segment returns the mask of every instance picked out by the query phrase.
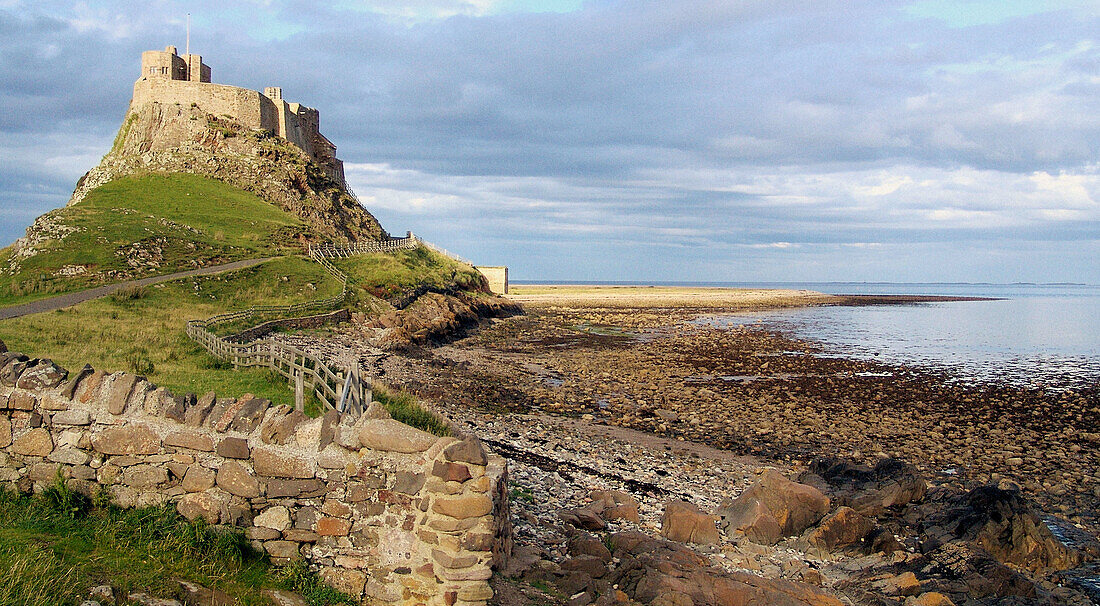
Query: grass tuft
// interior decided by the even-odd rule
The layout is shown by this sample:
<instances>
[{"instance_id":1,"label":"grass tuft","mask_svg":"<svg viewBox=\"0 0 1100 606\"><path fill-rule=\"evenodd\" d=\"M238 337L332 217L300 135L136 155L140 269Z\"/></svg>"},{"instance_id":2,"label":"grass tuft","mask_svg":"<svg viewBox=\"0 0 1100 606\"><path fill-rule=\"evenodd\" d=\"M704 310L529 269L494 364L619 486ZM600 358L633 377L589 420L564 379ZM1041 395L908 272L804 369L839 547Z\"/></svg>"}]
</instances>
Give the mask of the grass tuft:
<instances>
[{"instance_id":1,"label":"grass tuft","mask_svg":"<svg viewBox=\"0 0 1100 606\"><path fill-rule=\"evenodd\" d=\"M383 385L376 383L372 387L374 400L382 403L393 419L438 436L451 436L451 431L441 419L431 412L420 405L414 395L402 390L394 390Z\"/></svg>"}]
</instances>

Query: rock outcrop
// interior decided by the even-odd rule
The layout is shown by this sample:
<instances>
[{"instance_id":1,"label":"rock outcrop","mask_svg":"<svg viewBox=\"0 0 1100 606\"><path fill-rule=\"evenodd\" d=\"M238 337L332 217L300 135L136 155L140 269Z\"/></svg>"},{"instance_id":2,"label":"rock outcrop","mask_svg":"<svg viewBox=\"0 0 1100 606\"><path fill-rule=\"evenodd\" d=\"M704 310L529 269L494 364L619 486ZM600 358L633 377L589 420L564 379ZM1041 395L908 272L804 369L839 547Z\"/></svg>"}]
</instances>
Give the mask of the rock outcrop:
<instances>
[{"instance_id":1,"label":"rock outcrop","mask_svg":"<svg viewBox=\"0 0 1100 606\"><path fill-rule=\"evenodd\" d=\"M119 177L149 172L188 173L209 177L250 192L303 219L315 232L318 240L376 240L386 235L378 222L342 184L332 179L298 147L268 132L248 130L231 117L211 115L200 106L150 102L128 113L110 151L99 164L80 179L68 205L78 204L91 190Z\"/></svg>"},{"instance_id":2,"label":"rock outcrop","mask_svg":"<svg viewBox=\"0 0 1100 606\"><path fill-rule=\"evenodd\" d=\"M727 533L740 533L750 540L764 544L773 544L783 537L796 536L822 519L829 510L830 500L819 490L809 485L792 482L777 471L769 469L762 474L759 480L732 502L725 505L717 512Z\"/></svg>"}]
</instances>

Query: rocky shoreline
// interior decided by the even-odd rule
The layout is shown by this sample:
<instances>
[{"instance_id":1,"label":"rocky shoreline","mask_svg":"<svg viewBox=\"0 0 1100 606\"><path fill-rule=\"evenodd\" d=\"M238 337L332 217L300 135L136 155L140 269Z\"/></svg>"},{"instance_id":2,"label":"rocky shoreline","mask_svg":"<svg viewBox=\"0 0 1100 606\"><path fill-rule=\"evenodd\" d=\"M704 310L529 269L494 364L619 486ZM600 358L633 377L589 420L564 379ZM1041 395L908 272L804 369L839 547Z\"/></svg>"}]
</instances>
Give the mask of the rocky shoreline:
<instances>
[{"instance_id":1,"label":"rocky shoreline","mask_svg":"<svg viewBox=\"0 0 1100 606\"><path fill-rule=\"evenodd\" d=\"M472 335L447 345L386 353L366 348L362 332L348 331L328 339L329 346L359 349L364 367L387 383L407 388L474 432L510 461L518 558L497 584L500 604L615 602L616 597L643 603L678 603L647 600L639 587L673 587L658 571L670 565L712 590L740 574L822 588L824 598L855 604L892 604L928 598L918 603L1088 603L1087 571L1055 572L1094 558L1100 483L1097 473L1096 391L1048 393L996 386L961 386L917 369L814 356L815 347L761 329L722 330L690 322L706 309L529 307L527 315L494 321ZM793 533L746 529L725 519L715 542L700 546L675 542L647 543L631 532L658 540L678 500L692 503L680 518L718 514L769 473L829 498L828 515ZM980 538L992 532L989 520L998 515L1011 521L995 528L1046 549L1040 561L1013 552L1011 535L1004 549ZM859 508L880 485L924 485L919 497L868 510ZM602 516L603 509L620 507L601 490L627 495L637 510L637 522ZM1060 536L1076 535L1072 559L1052 557L1062 546L1040 520L1043 515ZM946 512L968 512L973 523L965 528L944 526ZM860 549L819 538L856 532ZM664 554L662 560L639 563L638 545ZM790 603L825 603L810 593ZM722 603L705 597L682 604ZM807 532L826 542L810 544Z\"/></svg>"}]
</instances>

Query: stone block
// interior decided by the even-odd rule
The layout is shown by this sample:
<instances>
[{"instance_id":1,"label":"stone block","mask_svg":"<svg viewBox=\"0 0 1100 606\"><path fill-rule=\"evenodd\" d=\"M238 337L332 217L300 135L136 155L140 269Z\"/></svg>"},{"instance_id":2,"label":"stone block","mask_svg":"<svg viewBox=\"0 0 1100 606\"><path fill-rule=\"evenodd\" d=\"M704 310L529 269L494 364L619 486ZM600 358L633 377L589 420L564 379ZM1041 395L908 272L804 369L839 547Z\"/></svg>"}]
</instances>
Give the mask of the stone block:
<instances>
[{"instance_id":1,"label":"stone block","mask_svg":"<svg viewBox=\"0 0 1100 606\"><path fill-rule=\"evenodd\" d=\"M69 372L48 359L41 359L38 363L28 367L19 377L15 385L18 388L34 390L38 391L55 387L65 380Z\"/></svg>"},{"instance_id":2,"label":"stone block","mask_svg":"<svg viewBox=\"0 0 1100 606\"><path fill-rule=\"evenodd\" d=\"M292 498L302 496L313 496L320 492L325 492L329 489L326 484L316 479L306 480L294 480L272 479L267 482L267 489L266 493L268 498Z\"/></svg>"},{"instance_id":3,"label":"stone block","mask_svg":"<svg viewBox=\"0 0 1100 606\"><path fill-rule=\"evenodd\" d=\"M137 376L127 373L123 373L114 377L111 381L108 388L108 411L114 415L121 415L125 410L129 400L130 395L138 379Z\"/></svg>"},{"instance_id":4,"label":"stone block","mask_svg":"<svg viewBox=\"0 0 1100 606\"><path fill-rule=\"evenodd\" d=\"M165 445L174 447L183 448L204 452L212 452L214 449L213 441L210 436L196 432L182 431L168 433L164 440Z\"/></svg>"},{"instance_id":5,"label":"stone block","mask_svg":"<svg viewBox=\"0 0 1100 606\"><path fill-rule=\"evenodd\" d=\"M291 524L289 510L283 506L274 506L266 509L253 519L253 525L273 529L281 532L288 529Z\"/></svg>"},{"instance_id":6,"label":"stone block","mask_svg":"<svg viewBox=\"0 0 1100 606\"><path fill-rule=\"evenodd\" d=\"M486 494L474 494L458 496L436 497L432 504L432 510L437 513L458 519L463 519L480 517L488 514L492 511L493 505L492 501Z\"/></svg>"},{"instance_id":7,"label":"stone block","mask_svg":"<svg viewBox=\"0 0 1100 606\"><path fill-rule=\"evenodd\" d=\"M270 406L270 401L262 398L254 398L245 402L229 426L231 430L243 433L251 433L261 422L267 410Z\"/></svg>"},{"instance_id":8,"label":"stone block","mask_svg":"<svg viewBox=\"0 0 1100 606\"><path fill-rule=\"evenodd\" d=\"M494 592L488 582L480 582L466 585L459 588L457 596L459 600L469 602L486 601L491 600L494 596Z\"/></svg>"},{"instance_id":9,"label":"stone block","mask_svg":"<svg viewBox=\"0 0 1100 606\"><path fill-rule=\"evenodd\" d=\"M263 547L271 557L284 560L298 559L301 558L300 548L299 544L291 541L283 540L272 540L263 542Z\"/></svg>"},{"instance_id":10,"label":"stone block","mask_svg":"<svg viewBox=\"0 0 1100 606\"><path fill-rule=\"evenodd\" d=\"M366 574L360 571L331 567L325 567L320 570L320 576L325 583L342 592L349 595L358 600L363 594L367 578ZM398 600L400 597L400 590L398 590Z\"/></svg>"},{"instance_id":11,"label":"stone block","mask_svg":"<svg viewBox=\"0 0 1100 606\"><path fill-rule=\"evenodd\" d=\"M12 410L27 411L32 411L37 403L37 397L30 393L23 391L12 392L8 399L7 407Z\"/></svg>"},{"instance_id":12,"label":"stone block","mask_svg":"<svg viewBox=\"0 0 1100 606\"><path fill-rule=\"evenodd\" d=\"M262 541L278 539L282 537L282 533L278 530L264 526L253 526L246 529L245 532L246 537L251 540L258 540Z\"/></svg>"},{"instance_id":13,"label":"stone block","mask_svg":"<svg viewBox=\"0 0 1100 606\"><path fill-rule=\"evenodd\" d=\"M351 527L351 522L347 520L339 518L335 518L326 516L317 520L314 531L321 536L345 536L349 534Z\"/></svg>"},{"instance_id":14,"label":"stone block","mask_svg":"<svg viewBox=\"0 0 1100 606\"><path fill-rule=\"evenodd\" d=\"M198 465L190 465L184 475L181 486L186 492L201 492L212 488L215 484L215 472Z\"/></svg>"},{"instance_id":15,"label":"stone block","mask_svg":"<svg viewBox=\"0 0 1100 606\"><path fill-rule=\"evenodd\" d=\"M91 422L91 417L89 411L84 409L72 409L58 412L52 416L51 421L54 426L88 426Z\"/></svg>"},{"instance_id":16,"label":"stone block","mask_svg":"<svg viewBox=\"0 0 1100 606\"><path fill-rule=\"evenodd\" d=\"M46 393L41 395L40 402L40 406L43 410L50 411L64 411L69 409L69 400L52 393Z\"/></svg>"},{"instance_id":17,"label":"stone block","mask_svg":"<svg viewBox=\"0 0 1100 606\"><path fill-rule=\"evenodd\" d=\"M107 375L106 371L96 370L86 379L80 382L75 392L76 398L82 403L87 403L96 397Z\"/></svg>"},{"instance_id":18,"label":"stone block","mask_svg":"<svg viewBox=\"0 0 1100 606\"><path fill-rule=\"evenodd\" d=\"M218 524L221 517L222 503L207 492L197 492L184 495L177 504L177 509L182 516L189 520L194 520L201 517L209 524Z\"/></svg>"},{"instance_id":19,"label":"stone block","mask_svg":"<svg viewBox=\"0 0 1100 606\"><path fill-rule=\"evenodd\" d=\"M479 555L468 553L452 553L439 549L432 549L432 558L442 566L455 569L466 568L478 563L479 559Z\"/></svg>"},{"instance_id":20,"label":"stone block","mask_svg":"<svg viewBox=\"0 0 1100 606\"><path fill-rule=\"evenodd\" d=\"M261 428L261 441L265 443L281 445L286 444L289 439L294 436L298 426L309 420L309 417L299 411L294 410L282 415L273 415Z\"/></svg>"},{"instance_id":21,"label":"stone block","mask_svg":"<svg viewBox=\"0 0 1100 606\"><path fill-rule=\"evenodd\" d=\"M214 392L209 392L200 398L194 406L187 408L184 414L184 424L194 427L198 427L202 426L209 416L214 406L216 398Z\"/></svg>"},{"instance_id":22,"label":"stone block","mask_svg":"<svg viewBox=\"0 0 1100 606\"><path fill-rule=\"evenodd\" d=\"M216 454L225 458L240 459L248 459L250 455L250 451L247 440L239 437L225 437L217 444Z\"/></svg>"},{"instance_id":23,"label":"stone block","mask_svg":"<svg viewBox=\"0 0 1100 606\"><path fill-rule=\"evenodd\" d=\"M415 473L404 471L400 471L395 474L395 481L392 490L396 492L411 495L417 494L424 486L427 476L423 473Z\"/></svg>"},{"instance_id":24,"label":"stone block","mask_svg":"<svg viewBox=\"0 0 1100 606\"><path fill-rule=\"evenodd\" d=\"M245 498L254 498L260 495L259 482L241 464L234 461L226 461L219 469L216 476L216 484L231 494Z\"/></svg>"},{"instance_id":25,"label":"stone block","mask_svg":"<svg viewBox=\"0 0 1100 606\"><path fill-rule=\"evenodd\" d=\"M438 438L433 435L391 419L376 419L366 421L361 427L359 433L360 442L364 447L384 451L407 453L423 452L432 446Z\"/></svg>"},{"instance_id":26,"label":"stone block","mask_svg":"<svg viewBox=\"0 0 1100 606\"><path fill-rule=\"evenodd\" d=\"M443 451L444 458L449 461L468 463L474 465L483 466L487 464L487 455L483 446L479 440L471 437L450 445L446 447Z\"/></svg>"},{"instance_id":27,"label":"stone block","mask_svg":"<svg viewBox=\"0 0 1100 606\"><path fill-rule=\"evenodd\" d=\"M445 482L457 482L461 483L471 479L470 470L465 464L439 461L435 461L433 466L432 475L440 478Z\"/></svg>"},{"instance_id":28,"label":"stone block","mask_svg":"<svg viewBox=\"0 0 1100 606\"><path fill-rule=\"evenodd\" d=\"M334 410L328 410L322 417L317 446L318 450L324 450L328 445L332 443L335 437L335 429L339 426L340 418L340 413Z\"/></svg>"},{"instance_id":29,"label":"stone block","mask_svg":"<svg viewBox=\"0 0 1100 606\"><path fill-rule=\"evenodd\" d=\"M151 465L135 465L124 470L121 476L121 482L137 489L152 489L159 485L168 481L168 475L167 470L162 467Z\"/></svg>"},{"instance_id":30,"label":"stone block","mask_svg":"<svg viewBox=\"0 0 1100 606\"><path fill-rule=\"evenodd\" d=\"M252 452L252 458L255 470L258 475L269 477L277 477L306 479L315 477L314 463L306 458L285 454L266 448L256 447Z\"/></svg>"},{"instance_id":31,"label":"stone block","mask_svg":"<svg viewBox=\"0 0 1100 606\"><path fill-rule=\"evenodd\" d=\"M221 414L214 418L212 415L210 423L213 429L220 433L226 432L237 417L237 415L245 406L250 401L254 398L253 394L246 394L221 410Z\"/></svg>"},{"instance_id":32,"label":"stone block","mask_svg":"<svg viewBox=\"0 0 1100 606\"><path fill-rule=\"evenodd\" d=\"M146 425L136 424L105 428L92 436L92 447L98 452L109 455L151 455L160 452L160 441L156 434Z\"/></svg>"},{"instance_id":33,"label":"stone block","mask_svg":"<svg viewBox=\"0 0 1100 606\"><path fill-rule=\"evenodd\" d=\"M44 428L34 428L13 439L11 450L17 454L27 456L46 456L52 453L54 447L52 437L49 431Z\"/></svg>"},{"instance_id":34,"label":"stone block","mask_svg":"<svg viewBox=\"0 0 1100 606\"><path fill-rule=\"evenodd\" d=\"M10 420L7 416L0 415L0 448L7 448L12 442L12 426Z\"/></svg>"},{"instance_id":35,"label":"stone block","mask_svg":"<svg viewBox=\"0 0 1100 606\"><path fill-rule=\"evenodd\" d=\"M91 456L82 450L70 446L56 449L48 455L48 459L54 462L72 465L84 465L89 462Z\"/></svg>"},{"instance_id":36,"label":"stone block","mask_svg":"<svg viewBox=\"0 0 1100 606\"><path fill-rule=\"evenodd\" d=\"M65 398L71 400L75 399L76 391L81 382L87 377L93 374L94 370L90 365L85 364L83 368L71 375L61 390L61 395Z\"/></svg>"},{"instance_id":37,"label":"stone block","mask_svg":"<svg viewBox=\"0 0 1100 606\"><path fill-rule=\"evenodd\" d=\"M283 536L288 540L304 543L311 543L316 542L319 538L318 534L310 530L294 528L289 528L283 531Z\"/></svg>"}]
</instances>

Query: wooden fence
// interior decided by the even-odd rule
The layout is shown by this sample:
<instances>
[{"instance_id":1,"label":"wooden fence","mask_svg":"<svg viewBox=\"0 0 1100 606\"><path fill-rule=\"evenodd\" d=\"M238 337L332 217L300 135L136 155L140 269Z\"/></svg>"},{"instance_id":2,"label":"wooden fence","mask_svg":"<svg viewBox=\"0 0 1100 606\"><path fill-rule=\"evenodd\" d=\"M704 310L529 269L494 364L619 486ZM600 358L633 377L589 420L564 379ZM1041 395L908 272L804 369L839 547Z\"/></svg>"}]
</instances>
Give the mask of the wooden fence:
<instances>
[{"instance_id":1,"label":"wooden fence","mask_svg":"<svg viewBox=\"0 0 1100 606\"><path fill-rule=\"evenodd\" d=\"M254 367L266 367L276 371L294 384L296 408L302 410L306 386L310 389L326 409L361 415L372 400L370 379L362 379L357 362L349 361L344 368L333 368L318 358L302 350L269 338L237 343L214 334L211 329L215 325L252 319L258 316L296 317L306 313L326 310L342 304L348 296L347 275L330 262L328 258L342 258L357 254L388 252L411 249L423 244L435 250L442 250L421 240L410 232L406 237L374 242L362 242L345 245L326 244L308 247L308 256L341 283L341 294L323 299L283 306L254 306L244 310L219 314L203 320L187 321L186 334L216 357L232 364L235 368Z\"/></svg>"}]
</instances>

